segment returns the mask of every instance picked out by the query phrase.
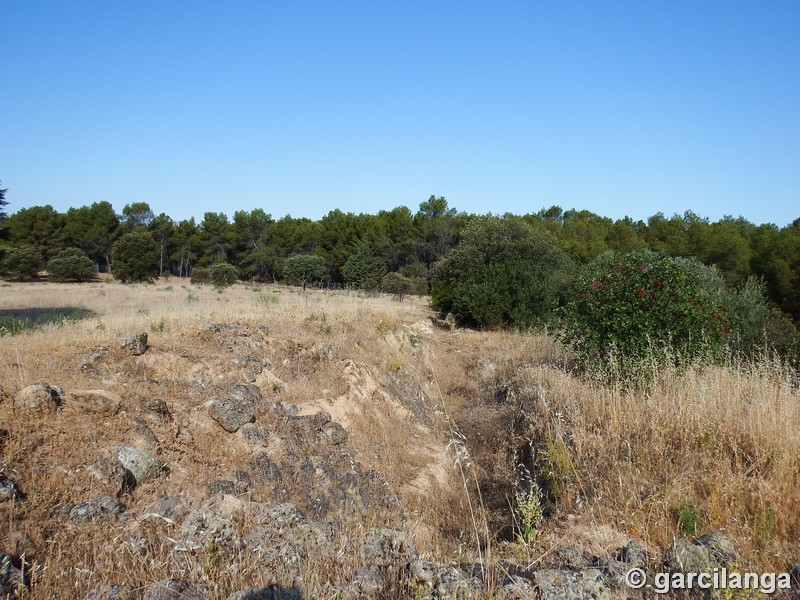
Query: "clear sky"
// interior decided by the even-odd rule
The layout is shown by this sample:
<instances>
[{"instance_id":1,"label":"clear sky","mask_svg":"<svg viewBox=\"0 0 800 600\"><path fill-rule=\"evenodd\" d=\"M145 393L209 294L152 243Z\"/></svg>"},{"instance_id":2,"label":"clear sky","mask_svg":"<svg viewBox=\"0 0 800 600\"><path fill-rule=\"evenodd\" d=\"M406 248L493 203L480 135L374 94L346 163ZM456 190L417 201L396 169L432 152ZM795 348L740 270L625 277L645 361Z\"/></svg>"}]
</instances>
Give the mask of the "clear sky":
<instances>
[{"instance_id":1,"label":"clear sky","mask_svg":"<svg viewBox=\"0 0 800 600\"><path fill-rule=\"evenodd\" d=\"M0 5L0 181L8 189L9 213L31 205L52 204L58 211L107 199L119 213L124 205L141 200L177 219L260 207L277 218L287 214L317 219L332 209L372 213L404 204L413 210L432 194L445 196L452 207L472 213L528 213L555 204L616 218L694 212L715 220L726 214L783 226L800 216L800 1L568 1L481 2L393 1L120 1L4 0Z\"/></svg>"}]
</instances>

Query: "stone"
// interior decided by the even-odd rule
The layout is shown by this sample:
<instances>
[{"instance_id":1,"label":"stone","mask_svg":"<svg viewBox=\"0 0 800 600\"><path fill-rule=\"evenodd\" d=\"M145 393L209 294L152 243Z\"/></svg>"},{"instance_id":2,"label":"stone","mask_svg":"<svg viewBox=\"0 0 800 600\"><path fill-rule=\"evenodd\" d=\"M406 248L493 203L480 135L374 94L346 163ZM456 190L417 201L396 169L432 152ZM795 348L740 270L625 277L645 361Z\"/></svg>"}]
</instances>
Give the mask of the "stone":
<instances>
[{"instance_id":1,"label":"stone","mask_svg":"<svg viewBox=\"0 0 800 600\"><path fill-rule=\"evenodd\" d=\"M16 483L5 475L6 474L0 471L0 502L19 499L22 496Z\"/></svg>"},{"instance_id":2,"label":"stone","mask_svg":"<svg viewBox=\"0 0 800 600\"><path fill-rule=\"evenodd\" d=\"M264 485L278 485L282 480L282 476L281 472L276 464L266 452L261 452L248 462L247 467L252 479L259 484Z\"/></svg>"},{"instance_id":3,"label":"stone","mask_svg":"<svg viewBox=\"0 0 800 600\"><path fill-rule=\"evenodd\" d=\"M280 588L276 586L259 588L252 588L235 592L228 597L227 600L302 600L303 596L299 590L293 589Z\"/></svg>"},{"instance_id":4,"label":"stone","mask_svg":"<svg viewBox=\"0 0 800 600\"><path fill-rule=\"evenodd\" d=\"M132 597L127 588L114 584L108 584L93 589L84 596L82 600L128 600Z\"/></svg>"},{"instance_id":5,"label":"stone","mask_svg":"<svg viewBox=\"0 0 800 600\"><path fill-rule=\"evenodd\" d=\"M22 409L34 411L53 411L59 408L62 403L61 395L57 387L53 387L45 383L35 383L27 386L14 393L12 406L15 410Z\"/></svg>"},{"instance_id":6,"label":"stone","mask_svg":"<svg viewBox=\"0 0 800 600\"><path fill-rule=\"evenodd\" d=\"M703 547L707 549L711 558L720 566L727 567L740 564L741 557L737 549L731 541L719 532L712 532L699 537L693 541L693 544Z\"/></svg>"},{"instance_id":7,"label":"stone","mask_svg":"<svg viewBox=\"0 0 800 600\"><path fill-rule=\"evenodd\" d=\"M649 554L645 546L636 540L632 540L621 550L620 557L621 561L632 567L644 567L648 562Z\"/></svg>"},{"instance_id":8,"label":"stone","mask_svg":"<svg viewBox=\"0 0 800 600\"><path fill-rule=\"evenodd\" d=\"M169 524L173 524L179 521L186 513L187 509L183 502L177 497L169 496L165 496L157 499L147 506L140 517L140 520L162 520Z\"/></svg>"},{"instance_id":9,"label":"stone","mask_svg":"<svg viewBox=\"0 0 800 600\"><path fill-rule=\"evenodd\" d=\"M582 600L589 598L596 600L612 600L611 589L605 584L601 572L597 569L566 570L546 569L533 572L533 579L538 588L541 600Z\"/></svg>"},{"instance_id":10,"label":"stone","mask_svg":"<svg viewBox=\"0 0 800 600\"><path fill-rule=\"evenodd\" d=\"M10 596L16 596L21 592L26 589L23 572L18 567L13 564L12 557L0 551L0 593L3 597Z\"/></svg>"},{"instance_id":11,"label":"stone","mask_svg":"<svg viewBox=\"0 0 800 600\"><path fill-rule=\"evenodd\" d=\"M239 400L250 400L254 402L259 401L262 397L261 389L257 385L250 383L241 384L241 383L232 386L230 390L232 397Z\"/></svg>"},{"instance_id":12,"label":"stone","mask_svg":"<svg viewBox=\"0 0 800 600\"><path fill-rule=\"evenodd\" d=\"M65 400L68 407L73 408L83 413L111 416L115 415L120 409L122 405L122 399L118 394L106 390L98 389L93 390L76 390L70 391Z\"/></svg>"},{"instance_id":13,"label":"stone","mask_svg":"<svg viewBox=\"0 0 800 600\"><path fill-rule=\"evenodd\" d=\"M78 525L116 517L122 512L123 508L115 499L109 496L101 496L88 501L74 505L69 514L69 522L74 525Z\"/></svg>"},{"instance_id":14,"label":"stone","mask_svg":"<svg viewBox=\"0 0 800 600\"><path fill-rule=\"evenodd\" d=\"M221 558L232 559L240 550L242 546L241 538L233 528L231 521L218 515L206 507L191 512L181 525L179 534L175 547L176 551L203 552L210 544L219 552Z\"/></svg>"},{"instance_id":15,"label":"stone","mask_svg":"<svg viewBox=\"0 0 800 600\"><path fill-rule=\"evenodd\" d=\"M188 580L170 579L157 582L148 586L141 600L208 600L210 593L206 585L200 581L196 580Z\"/></svg>"},{"instance_id":16,"label":"stone","mask_svg":"<svg viewBox=\"0 0 800 600\"><path fill-rule=\"evenodd\" d=\"M101 458L89 465L87 468L91 475L101 484L107 488L110 493L116 496L128 490L135 483L131 475L126 469L118 460L109 458Z\"/></svg>"},{"instance_id":17,"label":"stone","mask_svg":"<svg viewBox=\"0 0 800 600\"><path fill-rule=\"evenodd\" d=\"M129 471L137 485L161 475L164 470L164 465L162 461L151 454L134 447L124 444L119 444L116 449L115 454L118 461Z\"/></svg>"},{"instance_id":18,"label":"stone","mask_svg":"<svg viewBox=\"0 0 800 600\"><path fill-rule=\"evenodd\" d=\"M121 348L127 350L130 355L135 356L140 356L144 354L148 347L148 336L146 332L141 332L139 333L132 333L124 338L120 345Z\"/></svg>"},{"instance_id":19,"label":"stone","mask_svg":"<svg viewBox=\"0 0 800 600\"><path fill-rule=\"evenodd\" d=\"M498 600L530 600L537 599L538 595L530 581L520 576L513 575L507 577L497 592L496 596Z\"/></svg>"},{"instance_id":20,"label":"stone","mask_svg":"<svg viewBox=\"0 0 800 600\"><path fill-rule=\"evenodd\" d=\"M694 544L683 538L679 538L674 541L667 550L664 557L664 565L667 571L674 572L692 573L710 572L715 565L715 561L711 557L709 549L703 546Z\"/></svg>"},{"instance_id":21,"label":"stone","mask_svg":"<svg viewBox=\"0 0 800 600\"><path fill-rule=\"evenodd\" d=\"M160 450L160 442L150 427L140 422L133 425L126 433L126 437L131 445L145 452L158 453Z\"/></svg>"},{"instance_id":22,"label":"stone","mask_svg":"<svg viewBox=\"0 0 800 600\"><path fill-rule=\"evenodd\" d=\"M267 447L269 437L266 428L252 423L248 423L239 428L239 434L250 444L255 447Z\"/></svg>"},{"instance_id":23,"label":"stone","mask_svg":"<svg viewBox=\"0 0 800 600\"><path fill-rule=\"evenodd\" d=\"M362 537L362 556L364 564L368 566L375 566L379 568L387 568L401 566L411 562L415 554L414 547L408 532L400 529L384 527L367 530Z\"/></svg>"},{"instance_id":24,"label":"stone","mask_svg":"<svg viewBox=\"0 0 800 600\"><path fill-rule=\"evenodd\" d=\"M209 415L227 431L233 433L247 423L252 423L255 419L255 406L252 400L235 398L229 399L214 398L207 404Z\"/></svg>"},{"instance_id":25,"label":"stone","mask_svg":"<svg viewBox=\"0 0 800 600\"><path fill-rule=\"evenodd\" d=\"M160 399L154 399L144 404L141 408L139 413L142 418L157 425L169 422L171 415L166 402Z\"/></svg>"}]
</instances>

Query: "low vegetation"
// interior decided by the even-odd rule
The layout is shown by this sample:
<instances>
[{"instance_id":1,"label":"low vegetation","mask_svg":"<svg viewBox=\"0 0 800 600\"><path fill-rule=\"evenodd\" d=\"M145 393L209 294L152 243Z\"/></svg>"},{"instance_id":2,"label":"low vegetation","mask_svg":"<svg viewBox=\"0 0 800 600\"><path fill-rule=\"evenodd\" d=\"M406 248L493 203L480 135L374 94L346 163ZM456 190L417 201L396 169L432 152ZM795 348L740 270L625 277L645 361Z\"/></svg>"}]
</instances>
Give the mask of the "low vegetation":
<instances>
[{"instance_id":1,"label":"low vegetation","mask_svg":"<svg viewBox=\"0 0 800 600\"><path fill-rule=\"evenodd\" d=\"M175 279L154 285L14 283L0 297L1 310L29 304L34 296L42 311L67 296L94 313L81 320L1 338L0 384L7 398L1 403L3 476L13 480L21 497L0 503L4 549L25 548L31 598L61 597L67 584L75 598L109 582L140 590L171 575L203 582L221 598L240 588L271 584L301 590L305 598L329 598L349 584L364 561L365 530L387 522L407 533L420 557L469 571L483 563L482 597L499 597L504 572L530 574L546 565L558 567L567 547L601 558L634 539L658 558L680 537L723 530L740 552L739 567L782 572L800 556L800 493L794 483L800 475L800 399L797 372L773 355L722 358L709 364L654 363L648 386L628 386L575 371L575 356L553 337L528 330L432 329L425 304L394 301L390 296L298 290L276 286L258 291L237 283L220 295L207 286L179 286ZM169 558L181 525L138 521L144 508L160 497L179 494L185 501L216 511L232 510L232 528L243 536L255 526L239 508L255 501L269 507L288 500L304 507L318 487L292 489L281 500L270 496L273 487L254 483L247 493L231 487L226 500L215 491L257 456L242 438L199 420L206 400L254 376L264 395L309 416L322 409L345 428L363 473L373 472L396 495L405 518L388 506L334 519L343 537L301 568L298 576L262 568L229 568L224 547L209 543L197 562L178 572ZM87 501L103 493L89 466L133 435L137 418L156 399L163 399L173 420L151 422L164 468L159 477L122 493L117 499L134 518L65 526L54 506ZM44 380L65 390L65 405L53 412L23 412L12 407L12 396L27 385ZM124 400L124 411L105 416L81 413L70 392L100 387ZM147 353L137 359L119 347L120 340L133 331L149 332ZM267 401L256 405L256 424L280 428ZM394 597L413 597L427 585L418 581L395 589ZM289 472L278 453L272 455L289 482ZM253 355L264 370L255 376Z\"/></svg>"}]
</instances>

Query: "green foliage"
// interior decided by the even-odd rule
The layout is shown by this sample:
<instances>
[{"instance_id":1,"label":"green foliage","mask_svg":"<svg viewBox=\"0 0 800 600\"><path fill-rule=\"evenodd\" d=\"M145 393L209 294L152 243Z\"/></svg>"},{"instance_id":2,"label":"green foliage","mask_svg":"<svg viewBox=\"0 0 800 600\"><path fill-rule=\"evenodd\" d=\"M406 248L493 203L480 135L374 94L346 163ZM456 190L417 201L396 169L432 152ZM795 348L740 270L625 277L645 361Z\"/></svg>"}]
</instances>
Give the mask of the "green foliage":
<instances>
[{"instance_id":1,"label":"green foliage","mask_svg":"<svg viewBox=\"0 0 800 600\"><path fill-rule=\"evenodd\" d=\"M431 300L435 307L452 313L460 324L481 327L530 327L548 324L569 287L574 267L572 262L556 240L544 230L536 231L520 219L512 217L489 217L475 220L465 227L461 243L434 267L431 283Z\"/></svg>"},{"instance_id":2,"label":"green foliage","mask_svg":"<svg viewBox=\"0 0 800 600\"><path fill-rule=\"evenodd\" d=\"M8 189L0 188L0 239L4 239L4 232L6 231L4 227L2 227L3 223L8 218L6 213L3 209L8 203L5 199L5 195Z\"/></svg>"},{"instance_id":3,"label":"green foliage","mask_svg":"<svg viewBox=\"0 0 800 600\"><path fill-rule=\"evenodd\" d=\"M69 248L62 251L54 258L47 262L47 269L50 280L61 282L72 280L80 282L95 279L96 275L96 268L94 262L89 258L80 250L76 248Z\"/></svg>"},{"instance_id":4,"label":"green foliage","mask_svg":"<svg viewBox=\"0 0 800 600\"><path fill-rule=\"evenodd\" d=\"M693 537L697 535L702 527L702 518L700 514L696 503L683 503L673 510L680 530L682 534L689 537Z\"/></svg>"},{"instance_id":5,"label":"green foliage","mask_svg":"<svg viewBox=\"0 0 800 600\"><path fill-rule=\"evenodd\" d=\"M217 263L208 268L211 281L215 287L222 288L230 286L238 280L238 269L233 265L226 263Z\"/></svg>"},{"instance_id":6,"label":"green foliage","mask_svg":"<svg viewBox=\"0 0 800 600\"><path fill-rule=\"evenodd\" d=\"M190 282L196 285L207 284L211 284L211 275L209 269L205 267L196 267L191 271Z\"/></svg>"},{"instance_id":7,"label":"green foliage","mask_svg":"<svg viewBox=\"0 0 800 600\"><path fill-rule=\"evenodd\" d=\"M362 240L343 266L341 271L345 281L354 288L369 291L377 290L386 271L386 264L368 240Z\"/></svg>"},{"instance_id":8,"label":"green foliage","mask_svg":"<svg viewBox=\"0 0 800 600\"><path fill-rule=\"evenodd\" d=\"M723 303L724 283L716 270L693 259L673 258L647 250L618 255L608 251L599 257L589 266L586 276L579 282L574 300L565 308L561 338L576 354L579 365L606 374L615 373L626 378L644 374L648 365L659 364L683 365L688 361L712 359L719 354L729 333L730 323Z\"/></svg>"},{"instance_id":9,"label":"green foliage","mask_svg":"<svg viewBox=\"0 0 800 600\"><path fill-rule=\"evenodd\" d=\"M3 256L3 260L0 266L0 271L10 278L21 281L34 278L45 265L40 252L35 247L28 245L24 245L19 247L6 249Z\"/></svg>"},{"instance_id":10,"label":"green foliage","mask_svg":"<svg viewBox=\"0 0 800 600\"><path fill-rule=\"evenodd\" d=\"M285 279L291 285L302 285L305 290L307 284L325 279L328 275L328 269L325 261L322 257L315 255L300 254L292 256L285 261L282 271Z\"/></svg>"},{"instance_id":11,"label":"green foliage","mask_svg":"<svg viewBox=\"0 0 800 600\"><path fill-rule=\"evenodd\" d=\"M112 250L113 256L113 273L115 278L123 282L152 281L158 274L159 247L148 231L136 230L122 236L115 242Z\"/></svg>"},{"instance_id":12,"label":"green foliage","mask_svg":"<svg viewBox=\"0 0 800 600\"><path fill-rule=\"evenodd\" d=\"M381 281L381 291L385 293L391 294L400 301L402 301L404 297L413 292L413 285L411 279L402 275L397 272L392 272L386 274Z\"/></svg>"}]
</instances>

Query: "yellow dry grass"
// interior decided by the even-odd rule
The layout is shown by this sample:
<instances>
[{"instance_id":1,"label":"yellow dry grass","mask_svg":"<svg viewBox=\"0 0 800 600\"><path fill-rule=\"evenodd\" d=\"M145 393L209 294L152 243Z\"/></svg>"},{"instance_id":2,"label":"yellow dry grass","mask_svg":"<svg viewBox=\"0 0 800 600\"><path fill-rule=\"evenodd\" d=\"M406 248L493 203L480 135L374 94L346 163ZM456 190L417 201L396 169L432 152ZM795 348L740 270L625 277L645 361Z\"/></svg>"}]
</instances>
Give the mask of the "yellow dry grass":
<instances>
[{"instance_id":1,"label":"yellow dry grass","mask_svg":"<svg viewBox=\"0 0 800 600\"><path fill-rule=\"evenodd\" d=\"M206 377L210 387L238 382L241 372L213 338L202 329L206 322L269 326L256 352L273 362L272 376L259 380L265 395L277 395L306 414L325 409L346 426L364 468L378 470L407 507L406 524L422 553L440 561L499 558L525 566L543 563L555 548L575 542L600 555L635 537L657 552L685 531L687 510L704 531L722 529L738 543L748 563L781 570L798 557L800 525L800 396L796 375L776 362L700 369L683 376L663 371L648 390L627 390L602 386L572 374L562 349L549 336L506 332L445 331L429 328L425 302L314 291L270 285L255 288L239 284L222 293L174 278L151 285L26 283L0 287L0 309L75 306L92 311L93 317L0 339L0 387L8 394L40 380L70 390L102 387L119 393L132 408L156 397L166 400L177 418L157 431L171 475L144 485L124 502L134 514L154 498L176 492L199 503L207 484L237 468L250 450L231 441L222 445L217 434L196 427L190 440L183 436L193 413L207 398L186 380L187 370ZM107 548L130 533L124 523L64 532L47 518L50 507L62 500L82 501L101 494L85 467L125 437L131 419L91 417L66 411L59 415L23 415L0 403L0 426L11 431L1 456L4 472L18 472L26 501L0 505L0 539L24 533L35 547L34 597L48 597L68 587L77 595L105 581L126 581L138 588L170 574L163 563ZM511 505L518 472L514 457L540 472L543 483L552 486L538 546L521 549L514 543ZM329 563L308 566L306 586L308 597L324 597L328 575L352 573L356 553L340 545ZM133 331L147 331L152 348L138 364L118 347L121 338ZM98 378L78 368L98 346L110 349L101 361L123 366ZM256 571L223 575L216 583L220 594L262 581L263 575ZM383 523L379 514L369 523L350 523L339 544L356 543L360 530ZM167 551L169 543L160 532L147 529L152 547Z\"/></svg>"}]
</instances>

